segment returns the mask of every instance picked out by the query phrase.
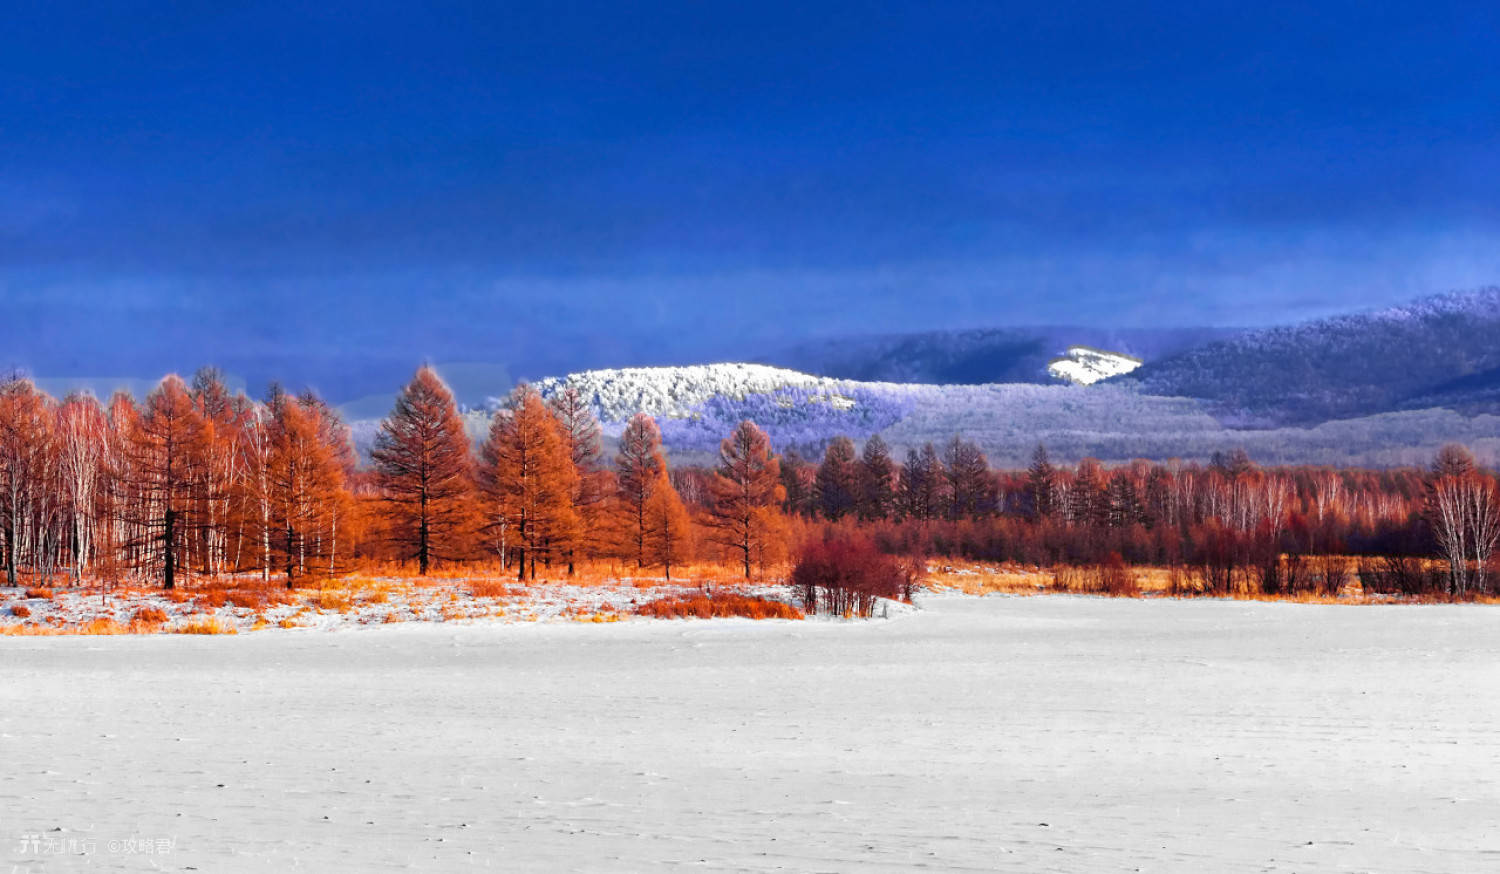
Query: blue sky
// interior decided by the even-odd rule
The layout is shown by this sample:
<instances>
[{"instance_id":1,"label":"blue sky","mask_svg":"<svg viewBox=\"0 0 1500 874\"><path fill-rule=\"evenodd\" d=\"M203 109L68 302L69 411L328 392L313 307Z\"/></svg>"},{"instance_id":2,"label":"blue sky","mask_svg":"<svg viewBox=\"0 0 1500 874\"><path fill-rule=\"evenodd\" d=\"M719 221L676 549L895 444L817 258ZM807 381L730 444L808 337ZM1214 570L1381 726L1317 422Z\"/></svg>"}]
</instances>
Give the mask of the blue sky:
<instances>
[{"instance_id":1,"label":"blue sky","mask_svg":"<svg viewBox=\"0 0 1500 874\"><path fill-rule=\"evenodd\" d=\"M258 382L273 375L347 396L395 383L420 359L496 362L523 376L585 366L752 356L771 346L819 335L1027 323L1259 325L1500 282L1500 14L1491 3L855 3L92 4L21 0L0 35L0 343L9 361L45 375L149 374L215 361Z\"/></svg>"}]
</instances>

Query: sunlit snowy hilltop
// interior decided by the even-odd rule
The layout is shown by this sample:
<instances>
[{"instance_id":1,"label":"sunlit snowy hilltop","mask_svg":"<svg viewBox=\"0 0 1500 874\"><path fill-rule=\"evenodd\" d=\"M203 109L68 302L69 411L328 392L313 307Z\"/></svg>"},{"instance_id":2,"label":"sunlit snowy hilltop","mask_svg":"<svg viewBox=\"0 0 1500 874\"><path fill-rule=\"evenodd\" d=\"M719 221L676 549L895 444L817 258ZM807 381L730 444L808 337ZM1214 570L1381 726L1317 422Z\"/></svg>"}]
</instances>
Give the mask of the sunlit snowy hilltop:
<instances>
[{"instance_id":1,"label":"sunlit snowy hilltop","mask_svg":"<svg viewBox=\"0 0 1500 874\"><path fill-rule=\"evenodd\" d=\"M1065 355L1050 362L1047 369L1049 374L1055 378L1078 385L1090 385L1101 380L1129 373L1143 365L1141 359L1120 353L1101 350L1085 346L1073 346L1068 349Z\"/></svg>"},{"instance_id":2,"label":"sunlit snowy hilltop","mask_svg":"<svg viewBox=\"0 0 1500 874\"><path fill-rule=\"evenodd\" d=\"M809 402L830 404L835 409L850 410L856 402L844 394L853 383L760 364L746 363L719 363L703 365L592 370L539 381L536 386L545 397L571 387L593 406L602 422L623 421L640 411L658 418L685 419L701 416L703 405L718 397L742 401L757 395L782 395L783 407L794 403L787 390L794 390Z\"/></svg>"}]
</instances>

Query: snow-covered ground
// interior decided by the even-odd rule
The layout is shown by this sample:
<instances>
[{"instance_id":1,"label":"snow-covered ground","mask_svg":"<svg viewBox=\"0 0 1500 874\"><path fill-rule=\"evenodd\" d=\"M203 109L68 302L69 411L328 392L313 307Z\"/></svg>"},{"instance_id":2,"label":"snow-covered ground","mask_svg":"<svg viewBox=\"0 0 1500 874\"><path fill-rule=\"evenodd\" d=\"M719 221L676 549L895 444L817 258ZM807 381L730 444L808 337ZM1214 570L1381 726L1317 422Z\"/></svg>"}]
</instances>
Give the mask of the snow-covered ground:
<instances>
[{"instance_id":1,"label":"snow-covered ground","mask_svg":"<svg viewBox=\"0 0 1500 874\"><path fill-rule=\"evenodd\" d=\"M7 701L0 708L0 871L148 870L251 871L651 871L680 869L772 871L1492 871L1500 862L1500 613L1487 606L1325 606L1205 600L968 597L927 596L919 613L872 622L639 621L614 623L391 624L324 633L308 630L219 637L161 636L0 638Z\"/></svg>"}]
</instances>

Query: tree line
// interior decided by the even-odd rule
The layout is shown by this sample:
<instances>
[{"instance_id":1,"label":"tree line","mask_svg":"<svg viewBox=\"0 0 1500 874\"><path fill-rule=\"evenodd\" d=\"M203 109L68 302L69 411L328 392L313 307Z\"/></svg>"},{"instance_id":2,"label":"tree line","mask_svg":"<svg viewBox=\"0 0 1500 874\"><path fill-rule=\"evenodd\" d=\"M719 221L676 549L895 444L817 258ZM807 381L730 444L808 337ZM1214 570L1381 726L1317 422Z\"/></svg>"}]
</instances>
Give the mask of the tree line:
<instances>
[{"instance_id":1,"label":"tree line","mask_svg":"<svg viewBox=\"0 0 1500 874\"><path fill-rule=\"evenodd\" d=\"M332 408L311 392L293 396L274 386L261 402L228 390L219 372L205 368L190 383L169 375L140 403L121 391L104 404L88 394L74 394L58 402L21 377L0 382L0 549L9 586L24 574L154 580L171 589L188 574L257 573L264 579L334 574L361 560L397 560L426 575L436 564L493 559L525 581L561 563L570 574L579 560L606 557L671 571L705 552L734 561L748 579L754 569L785 557L786 535L779 463L764 432L746 420L722 442L719 465L707 482L711 505L692 515L672 483L655 420L640 414L627 424L612 464L604 457L600 427L589 407L570 389L546 401L531 386L518 386L494 415L486 438L477 447L469 440L453 396L434 371L424 366L402 390L377 436L368 467L360 468L348 428Z\"/></svg>"},{"instance_id":2,"label":"tree line","mask_svg":"<svg viewBox=\"0 0 1500 874\"><path fill-rule=\"evenodd\" d=\"M1496 481L1463 447L1447 446L1428 469L1259 468L1243 451L1216 455L1210 463L1053 464L1039 445L1027 470L994 470L979 447L961 437L910 449L899 462L880 437L831 439L819 460L774 452L765 431L745 420L723 440L714 467L668 466L656 421L642 413L628 420L609 459L591 406L570 388L546 398L525 384L512 391L476 447L451 393L432 369L423 366L401 391L377 434L368 465L359 465L347 425L312 392L294 396L274 386L260 402L228 390L219 372L205 368L189 382L168 375L141 403L121 392L104 404L84 393L56 401L22 378L0 382L0 552L10 586L23 574L159 581L170 589L185 576L256 573L265 579L335 574L362 561L397 561L425 575L436 565L487 559L526 581L543 572L574 572L579 562L606 559L672 572L695 559L731 563L745 576L784 560L812 526L854 533L891 554L1024 562L1040 566L1146 564L1191 570L1207 591L1336 592L1349 573L1343 555L1362 556L1360 576L1367 588L1414 594L1438 591L1455 596L1497 591L1491 561L1500 532Z\"/></svg>"},{"instance_id":3,"label":"tree line","mask_svg":"<svg viewBox=\"0 0 1500 874\"><path fill-rule=\"evenodd\" d=\"M1241 450L1215 454L1209 464L1135 462L1109 469L1089 458L1070 468L1052 464L1044 446L1038 446L1027 471L992 470L979 447L956 435L940 449L931 444L910 450L899 464L877 435L857 452L853 440L835 437L817 463L789 453L781 465L789 512L804 519L870 531L887 552L1027 563L1047 568L1065 565L1107 567L1116 562L1183 569L1211 594L1250 589L1266 594L1337 593L1350 578L1348 556L1356 556L1366 590L1405 594L1500 594L1500 579L1493 561L1500 534L1500 494L1494 474L1480 468L1464 446L1444 446L1428 469L1372 470L1305 466L1260 468Z\"/></svg>"}]
</instances>

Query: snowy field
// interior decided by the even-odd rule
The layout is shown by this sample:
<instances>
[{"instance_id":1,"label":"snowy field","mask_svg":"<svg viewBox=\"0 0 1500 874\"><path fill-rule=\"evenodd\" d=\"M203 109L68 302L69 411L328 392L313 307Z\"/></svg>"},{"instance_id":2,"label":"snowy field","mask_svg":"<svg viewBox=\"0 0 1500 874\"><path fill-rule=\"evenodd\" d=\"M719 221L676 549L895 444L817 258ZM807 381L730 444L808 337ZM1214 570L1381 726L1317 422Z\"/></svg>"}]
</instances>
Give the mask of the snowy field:
<instances>
[{"instance_id":1,"label":"snowy field","mask_svg":"<svg viewBox=\"0 0 1500 874\"><path fill-rule=\"evenodd\" d=\"M301 871L885 871L1480 872L1500 869L1500 610L1479 606L1319 606L1251 602L930 596L918 614L871 622L636 621L616 623L414 624L237 635L0 638L7 701L0 708L0 873L96 870Z\"/></svg>"}]
</instances>

